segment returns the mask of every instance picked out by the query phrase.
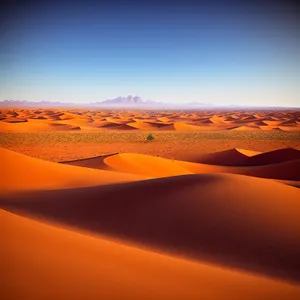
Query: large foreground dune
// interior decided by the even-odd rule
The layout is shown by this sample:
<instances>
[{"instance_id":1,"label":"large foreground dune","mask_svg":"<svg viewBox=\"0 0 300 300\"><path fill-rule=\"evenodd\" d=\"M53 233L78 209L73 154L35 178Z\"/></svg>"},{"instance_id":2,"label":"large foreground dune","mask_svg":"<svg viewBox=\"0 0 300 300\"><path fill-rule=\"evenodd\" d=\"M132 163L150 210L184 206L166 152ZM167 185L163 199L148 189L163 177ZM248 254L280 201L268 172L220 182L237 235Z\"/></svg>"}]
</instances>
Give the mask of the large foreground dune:
<instances>
[{"instance_id":1,"label":"large foreground dune","mask_svg":"<svg viewBox=\"0 0 300 300\"><path fill-rule=\"evenodd\" d=\"M181 161L134 153L117 153L61 163L55 163L30 157L2 148L0 153L4 163L1 179L0 216L4 229L1 236L3 243L0 252L1 269L1 298L8 299L213 299L296 299L300 298L300 224L299 220L300 204L300 189L288 185L292 182L296 187L300 179L298 149L281 149L265 153L237 148L198 156L199 162ZM212 123L223 122L221 117L213 117ZM199 159L209 159L204 163Z\"/></svg>"},{"instance_id":2,"label":"large foreground dune","mask_svg":"<svg viewBox=\"0 0 300 300\"><path fill-rule=\"evenodd\" d=\"M295 299L300 298L300 288L286 283L248 274L215 267L202 263L196 263L182 260L110 242L103 239L84 235L33 221L1 210L0 217L5 229L2 233L2 238L5 242L1 248L1 294L3 299L22 299L27 300L50 299L153 299L215 299L264 299L268 300Z\"/></svg>"},{"instance_id":3,"label":"large foreground dune","mask_svg":"<svg viewBox=\"0 0 300 300\"><path fill-rule=\"evenodd\" d=\"M16 212L40 216L47 219L51 219L90 231L111 236L123 240L131 240L142 246L153 247L189 257L217 262L227 265L300 281L300 257L299 253L300 243L300 230L299 213L300 209L299 192L297 188L268 180L238 175L209 174L187 175L122 184L80 189L37 192L29 192L4 198L1 202L2 207Z\"/></svg>"}]
</instances>

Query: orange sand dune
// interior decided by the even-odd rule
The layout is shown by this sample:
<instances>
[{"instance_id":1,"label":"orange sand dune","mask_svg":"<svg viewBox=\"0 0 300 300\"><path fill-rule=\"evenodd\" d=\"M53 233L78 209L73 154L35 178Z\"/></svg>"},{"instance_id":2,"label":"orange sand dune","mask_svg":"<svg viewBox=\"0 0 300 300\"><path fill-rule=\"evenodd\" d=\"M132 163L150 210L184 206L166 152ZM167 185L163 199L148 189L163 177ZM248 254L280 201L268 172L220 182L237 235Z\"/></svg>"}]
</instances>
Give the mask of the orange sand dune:
<instances>
[{"instance_id":1,"label":"orange sand dune","mask_svg":"<svg viewBox=\"0 0 300 300\"><path fill-rule=\"evenodd\" d=\"M175 129L178 130L220 130L221 128L213 124L213 125L206 126L186 124L186 123L175 122L174 125Z\"/></svg>"},{"instance_id":2,"label":"orange sand dune","mask_svg":"<svg viewBox=\"0 0 300 300\"><path fill-rule=\"evenodd\" d=\"M250 131L261 130L261 128L257 126L239 126L235 128L232 128L232 130L246 131Z\"/></svg>"},{"instance_id":3,"label":"orange sand dune","mask_svg":"<svg viewBox=\"0 0 300 300\"><path fill-rule=\"evenodd\" d=\"M0 184L0 189L1 193L9 193L24 190L59 189L57 188L71 188L98 185L119 182L125 182L144 179L142 176L138 176L127 174L122 174L114 172L69 166L51 162L49 162L26 156L0 147L0 153L2 160L2 167L4 171L2 174Z\"/></svg>"},{"instance_id":4,"label":"orange sand dune","mask_svg":"<svg viewBox=\"0 0 300 300\"><path fill-rule=\"evenodd\" d=\"M28 122L9 123L1 121L0 122L0 131L17 132L38 132L45 131L49 129L49 120L28 120Z\"/></svg>"},{"instance_id":5,"label":"orange sand dune","mask_svg":"<svg viewBox=\"0 0 300 300\"><path fill-rule=\"evenodd\" d=\"M261 112L245 111L206 111L202 110L191 112L176 111L172 112L131 110L105 110L103 111L86 109L55 108L51 109L1 109L0 114L1 126L0 131L27 132L34 132L55 130L55 128L48 126L48 122L62 123L78 127L84 126L83 130L88 131L118 130L122 131L135 129L140 130L156 130L203 131L229 130L246 131L274 131L278 130L287 131L300 131L300 125L299 112L296 110L275 112L266 110ZM12 126L5 126L1 123L6 123L10 121ZM23 121L23 126L16 125ZM26 125L26 120L31 125ZM39 123L30 122L35 121Z\"/></svg>"},{"instance_id":6,"label":"orange sand dune","mask_svg":"<svg viewBox=\"0 0 300 300\"><path fill-rule=\"evenodd\" d=\"M262 153L254 151L237 148L227 150L213 153L205 154L193 157L192 160L194 162L206 164L225 166L242 166L240 165L248 166L265 165L283 162L300 159L300 151L296 149L290 148L286 148Z\"/></svg>"},{"instance_id":7,"label":"orange sand dune","mask_svg":"<svg viewBox=\"0 0 300 300\"><path fill-rule=\"evenodd\" d=\"M122 124L114 123L106 121L102 121L104 122L98 122L92 125L95 126L96 126L100 128L115 130L134 130L137 128L133 128L133 127L126 124Z\"/></svg>"},{"instance_id":8,"label":"orange sand dune","mask_svg":"<svg viewBox=\"0 0 300 300\"><path fill-rule=\"evenodd\" d=\"M184 256L249 270L293 280L300 281L300 225L299 218L300 204L299 199L300 193L299 189L270 180L238 175L212 174L186 175L128 183L78 189L35 192L29 192L13 196L2 197L1 206L9 210L51 219L88 230L107 235L123 240L131 240L143 247L152 247Z\"/></svg>"},{"instance_id":9,"label":"orange sand dune","mask_svg":"<svg viewBox=\"0 0 300 300\"><path fill-rule=\"evenodd\" d=\"M27 219L1 210L0 214L1 222L5 229L1 235L3 243L0 252L2 270L1 275L1 294L3 299L45 300L60 299L72 299L76 300L89 299L157 299L168 300L205 299L209 300L240 299L250 300L254 299L277 300L288 299L292 300L300 298L300 288L286 283L248 274L210 266L202 263L195 263L157 254L118 244L98 238L94 238Z\"/></svg>"},{"instance_id":10,"label":"orange sand dune","mask_svg":"<svg viewBox=\"0 0 300 300\"><path fill-rule=\"evenodd\" d=\"M63 124L66 124L74 126L90 126L93 121L94 123L94 120L85 118L74 118L70 119L67 119L61 120L61 122L59 121L58 125L59 124L62 122Z\"/></svg>"},{"instance_id":11,"label":"orange sand dune","mask_svg":"<svg viewBox=\"0 0 300 300\"><path fill-rule=\"evenodd\" d=\"M162 129L166 130L166 129L170 130L174 130L174 128L173 124L165 123L153 122L149 122L137 121L139 122L134 122L128 123L128 125L141 130L162 130Z\"/></svg>"},{"instance_id":12,"label":"orange sand dune","mask_svg":"<svg viewBox=\"0 0 300 300\"><path fill-rule=\"evenodd\" d=\"M26 118L10 117L6 118L5 118L1 120L2 122L11 123L17 123L28 122Z\"/></svg>"},{"instance_id":13,"label":"orange sand dune","mask_svg":"<svg viewBox=\"0 0 300 300\"><path fill-rule=\"evenodd\" d=\"M239 167L231 166L220 166L203 164L197 163L193 163L182 161L176 161L177 164L189 171L195 174L223 173L244 175L256 177L275 179L296 181L300 180L300 160L294 160L281 163L267 165L255 166L237 166Z\"/></svg>"},{"instance_id":14,"label":"orange sand dune","mask_svg":"<svg viewBox=\"0 0 300 300\"><path fill-rule=\"evenodd\" d=\"M249 157L260 154L263 152L249 150L245 149L237 148L235 148L237 151Z\"/></svg>"},{"instance_id":15,"label":"orange sand dune","mask_svg":"<svg viewBox=\"0 0 300 300\"><path fill-rule=\"evenodd\" d=\"M237 166L224 166L213 164L194 163L185 161L173 160L147 155L126 153L120 154L114 154L71 161L62 162L62 163L96 169L111 170L128 173L145 175L153 178L158 177L164 177L194 173L195 174L225 173L232 174L237 174L265 178L296 181L300 180L300 160L288 160L289 156L285 157L286 161L280 163L270 164L266 164L259 166L249 166L247 158L259 156L258 152L242 149L233 149L225 151L219 152L204 157L209 158L211 163L222 158L227 162ZM242 162L245 166L238 166ZM282 149L284 153L286 149Z\"/></svg>"},{"instance_id":16,"label":"orange sand dune","mask_svg":"<svg viewBox=\"0 0 300 300\"><path fill-rule=\"evenodd\" d=\"M285 149L280 149L268 152L263 153L253 156L252 157L248 159L247 164L250 165L262 165L278 163L283 162L300 159L300 151L296 149L290 148L283 148Z\"/></svg>"},{"instance_id":17,"label":"orange sand dune","mask_svg":"<svg viewBox=\"0 0 300 300\"><path fill-rule=\"evenodd\" d=\"M104 159L112 155L115 155L119 153L115 153L107 155L92 157L88 158L75 160L69 161L63 161L59 163L77 166L96 169L111 170L109 171L114 170L114 169L105 164Z\"/></svg>"},{"instance_id":18,"label":"orange sand dune","mask_svg":"<svg viewBox=\"0 0 300 300\"><path fill-rule=\"evenodd\" d=\"M234 148L228 150L212 153L200 155L197 157L193 157L193 162L215 165L242 165L246 163L248 161L249 157L249 153L247 153L247 150L243 150Z\"/></svg>"},{"instance_id":19,"label":"orange sand dune","mask_svg":"<svg viewBox=\"0 0 300 300\"><path fill-rule=\"evenodd\" d=\"M156 177L162 177L179 175L188 174L192 173L183 168L175 162L171 160L142 154L122 153L124 154L119 154L110 156L104 159L104 163L112 169L116 171L135 174L139 174L147 176Z\"/></svg>"},{"instance_id":20,"label":"orange sand dune","mask_svg":"<svg viewBox=\"0 0 300 300\"><path fill-rule=\"evenodd\" d=\"M296 181L300 180L300 159L296 160L290 161L285 161L285 162L267 165L248 167L238 167L227 170L226 172L230 173L241 174L249 176L261 177L266 178L285 180L292 180Z\"/></svg>"},{"instance_id":21,"label":"orange sand dune","mask_svg":"<svg viewBox=\"0 0 300 300\"><path fill-rule=\"evenodd\" d=\"M55 130L59 130L57 131L61 130L63 131L74 130L78 130L82 129L78 126L73 126L68 124L60 123L49 123L49 128Z\"/></svg>"},{"instance_id":22,"label":"orange sand dune","mask_svg":"<svg viewBox=\"0 0 300 300\"><path fill-rule=\"evenodd\" d=\"M296 126L283 126L277 127L281 130L286 131L300 131L300 127L299 124Z\"/></svg>"},{"instance_id":23,"label":"orange sand dune","mask_svg":"<svg viewBox=\"0 0 300 300\"><path fill-rule=\"evenodd\" d=\"M276 180L277 182L289 185L295 187L300 188L300 180L296 181L298 180Z\"/></svg>"}]
</instances>

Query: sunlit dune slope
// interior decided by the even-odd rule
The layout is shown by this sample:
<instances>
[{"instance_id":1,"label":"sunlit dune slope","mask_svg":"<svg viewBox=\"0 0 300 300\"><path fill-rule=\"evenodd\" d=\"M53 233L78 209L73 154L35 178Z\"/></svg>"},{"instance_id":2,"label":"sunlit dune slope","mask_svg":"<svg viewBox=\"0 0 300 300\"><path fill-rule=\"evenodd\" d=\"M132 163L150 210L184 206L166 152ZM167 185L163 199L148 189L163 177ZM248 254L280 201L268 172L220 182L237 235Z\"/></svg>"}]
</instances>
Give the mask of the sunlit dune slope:
<instances>
[{"instance_id":1,"label":"sunlit dune slope","mask_svg":"<svg viewBox=\"0 0 300 300\"><path fill-rule=\"evenodd\" d=\"M141 174L152 178L159 177L165 177L177 175L192 174L190 173L198 174L221 173L236 174L281 180L300 181L300 160L293 160L280 163L267 164L256 166L247 166L249 164L249 158L259 158L260 154L254 156L256 152L240 149L231 150L214 153L205 157L215 162L223 157L226 164L232 164L235 162L236 166L224 166L173 160L148 155L127 153L121 154L115 154L99 157L95 157L67 162L65 164L75 165L90 168L109 170L134 174ZM246 166L239 166L240 163ZM284 158L288 160L289 156ZM265 154L264 157L269 158ZM241 153L247 153L248 155Z\"/></svg>"},{"instance_id":2,"label":"sunlit dune slope","mask_svg":"<svg viewBox=\"0 0 300 300\"><path fill-rule=\"evenodd\" d=\"M114 172L84 168L59 164L38 159L27 156L2 148L0 148L0 153L2 161L2 169L3 171L1 175L0 188L2 194L24 190L56 189L61 188L71 188L97 185L132 181L144 179L143 176L139 176L127 174L122 174Z\"/></svg>"},{"instance_id":3,"label":"sunlit dune slope","mask_svg":"<svg viewBox=\"0 0 300 300\"><path fill-rule=\"evenodd\" d=\"M76 300L91 299L156 299L183 299L210 299L215 300L220 299L254 299L277 300L288 299L292 300L300 298L300 288L289 284L239 272L235 272L202 264L198 264L129 247L50 226L8 213L1 210L0 217L5 229L2 233L2 238L5 242L0 249L1 271L1 294L4 299L11 300L15 299L34 300L72 299Z\"/></svg>"},{"instance_id":4,"label":"sunlit dune slope","mask_svg":"<svg viewBox=\"0 0 300 300\"><path fill-rule=\"evenodd\" d=\"M237 151L249 157L251 157L255 155L261 154L263 152L254 151L246 149L236 148Z\"/></svg>"},{"instance_id":5,"label":"sunlit dune slope","mask_svg":"<svg viewBox=\"0 0 300 300\"><path fill-rule=\"evenodd\" d=\"M130 240L140 245L148 246L186 256L259 272L273 276L277 276L300 281L300 223L299 219L300 203L300 189L268 180L238 175L212 174L188 175L106 186L69 190L35 192L25 193L2 199L0 205L9 210L52 219L78 227L124 240Z\"/></svg>"},{"instance_id":6,"label":"sunlit dune slope","mask_svg":"<svg viewBox=\"0 0 300 300\"><path fill-rule=\"evenodd\" d=\"M104 159L104 163L113 169L117 171L129 173L145 175L155 177L173 176L177 175L190 174L192 173L183 168L172 160L146 155L140 154L124 153L110 156Z\"/></svg>"}]
</instances>

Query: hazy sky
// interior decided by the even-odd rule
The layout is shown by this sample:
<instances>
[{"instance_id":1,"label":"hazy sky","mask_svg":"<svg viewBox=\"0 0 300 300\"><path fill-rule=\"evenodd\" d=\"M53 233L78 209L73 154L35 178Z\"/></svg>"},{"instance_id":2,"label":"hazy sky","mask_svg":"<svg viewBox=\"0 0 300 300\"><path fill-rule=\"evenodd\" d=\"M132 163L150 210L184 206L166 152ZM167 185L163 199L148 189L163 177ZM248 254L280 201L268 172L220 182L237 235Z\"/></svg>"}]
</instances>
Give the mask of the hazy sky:
<instances>
[{"instance_id":1,"label":"hazy sky","mask_svg":"<svg viewBox=\"0 0 300 300\"><path fill-rule=\"evenodd\" d=\"M145 99L168 102L188 102L195 101L219 104L233 104L300 106L300 29L299 8L294 1L207 1L209 5L202 1L88 1L17 1L11 0L1 7L0 56L0 100L13 99L89 102L99 101L119 96L138 95Z\"/></svg>"}]
</instances>

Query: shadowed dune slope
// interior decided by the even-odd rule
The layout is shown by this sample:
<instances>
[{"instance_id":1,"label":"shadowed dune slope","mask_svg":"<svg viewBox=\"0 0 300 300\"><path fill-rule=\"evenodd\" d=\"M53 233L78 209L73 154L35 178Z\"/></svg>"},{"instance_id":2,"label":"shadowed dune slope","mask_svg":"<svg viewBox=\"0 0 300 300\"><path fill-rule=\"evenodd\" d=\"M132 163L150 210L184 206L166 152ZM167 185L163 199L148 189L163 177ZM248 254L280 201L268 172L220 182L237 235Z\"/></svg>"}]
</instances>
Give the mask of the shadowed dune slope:
<instances>
[{"instance_id":1,"label":"shadowed dune slope","mask_svg":"<svg viewBox=\"0 0 300 300\"><path fill-rule=\"evenodd\" d=\"M213 153L200 155L192 160L193 162L214 165L227 166L252 166L273 164L278 163L290 161L300 159L300 151L296 149L288 148L280 149L268 152L261 153L253 151L242 149L235 148L227 150Z\"/></svg>"},{"instance_id":2,"label":"shadowed dune slope","mask_svg":"<svg viewBox=\"0 0 300 300\"><path fill-rule=\"evenodd\" d=\"M286 299L294 300L300 298L300 288L289 284L243 273L209 266L202 263L198 264L169 257L110 242L99 238L94 238L34 221L0 210L0 219L5 228L1 235L5 242L0 249L1 271L1 294L4 299L11 300L15 299L34 300L71 299L78 300L88 299L92 300L99 299L173 299L206 299L210 300L239 299L249 300L254 299L277 300Z\"/></svg>"},{"instance_id":3,"label":"shadowed dune slope","mask_svg":"<svg viewBox=\"0 0 300 300\"><path fill-rule=\"evenodd\" d=\"M206 164L217 165L225 166L224 165L228 166L233 165L245 165L249 158L249 156L243 153L239 150L235 148L227 150L213 153L212 153L200 155L192 160L193 162Z\"/></svg>"},{"instance_id":4,"label":"shadowed dune slope","mask_svg":"<svg viewBox=\"0 0 300 300\"><path fill-rule=\"evenodd\" d=\"M88 230L107 235L123 240L130 240L138 244L153 247L188 257L220 263L226 265L250 270L293 280L300 281L300 223L299 219L300 203L299 199L300 191L296 188L268 180L238 175L212 174L188 175L106 186L68 190L33 192L2 198L1 206L8 210L37 216L62 222Z\"/></svg>"},{"instance_id":5,"label":"shadowed dune slope","mask_svg":"<svg viewBox=\"0 0 300 300\"><path fill-rule=\"evenodd\" d=\"M126 182L145 179L143 176L139 176L114 172L84 168L59 164L38 159L27 156L2 148L0 148L0 154L3 162L2 167L4 171L1 175L0 188L2 194L14 192L22 190L36 190L47 189L70 188L99 185L120 182Z\"/></svg>"},{"instance_id":6,"label":"shadowed dune slope","mask_svg":"<svg viewBox=\"0 0 300 300\"><path fill-rule=\"evenodd\" d=\"M248 165L263 165L279 163L289 161L300 159L300 151L296 149L290 148L283 148L285 149L280 149L272 151L259 154L251 157L247 162Z\"/></svg>"},{"instance_id":7,"label":"shadowed dune slope","mask_svg":"<svg viewBox=\"0 0 300 300\"><path fill-rule=\"evenodd\" d=\"M300 181L300 159L296 160L273 164L268 165L243 167L229 168L228 173L241 174L245 175L265 178L285 180L289 180Z\"/></svg>"},{"instance_id":8,"label":"shadowed dune slope","mask_svg":"<svg viewBox=\"0 0 300 300\"><path fill-rule=\"evenodd\" d=\"M267 165L255 166L219 166L196 163L192 163L183 161L176 161L176 163L192 173L197 174L221 173L236 174L258 177L274 179L285 180L300 181L300 160L294 160L281 163Z\"/></svg>"},{"instance_id":9,"label":"shadowed dune slope","mask_svg":"<svg viewBox=\"0 0 300 300\"><path fill-rule=\"evenodd\" d=\"M114 154L110 154L101 156L92 157L90 158L80 159L69 161L63 161L59 163L64 164L77 166L96 169L110 170L114 170L106 164L104 163L104 159L110 156L118 154L119 153L112 153Z\"/></svg>"}]
</instances>

